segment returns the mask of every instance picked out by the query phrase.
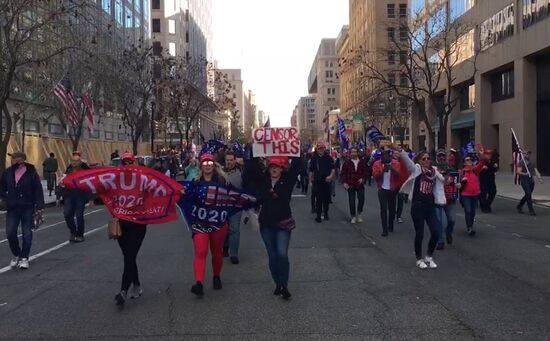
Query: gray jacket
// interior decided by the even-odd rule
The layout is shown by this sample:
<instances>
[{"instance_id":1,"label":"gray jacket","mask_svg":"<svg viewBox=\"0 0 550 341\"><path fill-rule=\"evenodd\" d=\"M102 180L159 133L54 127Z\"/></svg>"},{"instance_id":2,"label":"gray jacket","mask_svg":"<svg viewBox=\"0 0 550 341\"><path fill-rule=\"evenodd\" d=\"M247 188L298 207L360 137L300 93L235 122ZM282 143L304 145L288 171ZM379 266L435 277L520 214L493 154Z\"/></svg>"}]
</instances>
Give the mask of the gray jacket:
<instances>
[{"instance_id":1,"label":"gray jacket","mask_svg":"<svg viewBox=\"0 0 550 341\"><path fill-rule=\"evenodd\" d=\"M238 167L233 168L235 169L230 170L226 170L228 181L234 188L238 189L242 189L242 172L240 168Z\"/></svg>"}]
</instances>

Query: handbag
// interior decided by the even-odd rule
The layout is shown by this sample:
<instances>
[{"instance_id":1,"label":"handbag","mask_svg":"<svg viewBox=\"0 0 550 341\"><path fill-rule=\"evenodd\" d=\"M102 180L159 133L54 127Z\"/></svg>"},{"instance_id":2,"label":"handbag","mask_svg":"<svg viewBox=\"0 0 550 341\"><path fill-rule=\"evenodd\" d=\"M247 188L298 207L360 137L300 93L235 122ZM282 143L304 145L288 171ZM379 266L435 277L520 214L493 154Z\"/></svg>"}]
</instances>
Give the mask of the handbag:
<instances>
[{"instance_id":1,"label":"handbag","mask_svg":"<svg viewBox=\"0 0 550 341\"><path fill-rule=\"evenodd\" d=\"M120 225L120 223L118 219L113 219L109 221L108 226L108 235L109 239L119 239L122 235L122 231Z\"/></svg>"},{"instance_id":2,"label":"handbag","mask_svg":"<svg viewBox=\"0 0 550 341\"><path fill-rule=\"evenodd\" d=\"M296 223L294 219L295 218L290 217L279 222L278 227L281 229L289 231L294 230L292 229L296 228Z\"/></svg>"}]
</instances>

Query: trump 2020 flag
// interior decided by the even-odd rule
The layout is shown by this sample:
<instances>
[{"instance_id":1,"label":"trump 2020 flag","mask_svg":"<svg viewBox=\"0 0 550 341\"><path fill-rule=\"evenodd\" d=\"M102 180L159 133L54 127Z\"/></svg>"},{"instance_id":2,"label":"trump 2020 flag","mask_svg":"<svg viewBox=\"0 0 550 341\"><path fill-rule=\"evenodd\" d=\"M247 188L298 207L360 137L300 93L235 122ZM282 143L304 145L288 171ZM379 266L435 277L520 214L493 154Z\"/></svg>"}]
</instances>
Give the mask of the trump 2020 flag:
<instances>
[{"instance_id":1,"label":"trump 2020 flag","mask_svg":"<svg viewBox=\"0 0 550 341\"><path fill-rule=\"evenodd\" d=\"M346 128L344 120L339 117L337 119L338 131L338 135L340 139L342 148L344 150L348 150L349 148L349 140L346 133Z\"/></svg>"},{"instance_id":2,"label":"trump 2020 flag","mask_svg":"<svg viewBox=\"0 0 550 341\"><path fill-rule=\"evenodd\" d=\"M376 126L372 125L367 128L366 134L369 141L374 142L385 139L385 136Z\"/></svg>"},{"instance_id":3,"label":"trump 2020 flag","mask_svg":"<svg viewBox=\"0 0 550 341\"><path fill-rule=\"evenodd\" d=\"M256 198L241 191L217 184L209 182L191 181L184 181L179 183L183 185L185 193L178 204L189 227L193 233L209 233L221 229L227 222L228 218L242 210L248 209L256 205Z\"/></svg>"}]
</instances>

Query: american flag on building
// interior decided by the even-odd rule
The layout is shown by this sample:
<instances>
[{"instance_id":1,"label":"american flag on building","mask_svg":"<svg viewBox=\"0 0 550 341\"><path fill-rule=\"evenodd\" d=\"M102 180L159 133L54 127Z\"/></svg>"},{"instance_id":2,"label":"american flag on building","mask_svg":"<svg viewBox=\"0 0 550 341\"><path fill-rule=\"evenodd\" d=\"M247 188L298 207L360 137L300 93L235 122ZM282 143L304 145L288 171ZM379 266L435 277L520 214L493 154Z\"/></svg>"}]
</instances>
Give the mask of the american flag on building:
<instances>
[{"instance_id":1,"label":"american flag on building","mask_svg":"<svg viewBox=\"0 0 550 341\"><path fill-rule=\"evenodd\" d=\"M74 127L78 125L79 121L78 116L77 102L73 92L70 80L65 76L54 88L54 93L61 102L63 106L65 114L67 118L68 123Z\"/></svg>"}]
</instances>

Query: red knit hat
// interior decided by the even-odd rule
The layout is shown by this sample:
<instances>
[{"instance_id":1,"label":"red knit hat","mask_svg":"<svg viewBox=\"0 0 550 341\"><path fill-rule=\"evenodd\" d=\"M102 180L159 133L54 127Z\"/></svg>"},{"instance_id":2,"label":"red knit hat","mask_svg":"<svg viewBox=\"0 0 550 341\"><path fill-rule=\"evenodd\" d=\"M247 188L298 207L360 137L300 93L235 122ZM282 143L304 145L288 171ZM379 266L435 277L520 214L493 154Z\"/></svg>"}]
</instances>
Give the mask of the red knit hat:
<instances>
[{"instance_id":1,"label":"red knit hat","mask_svg":"<svg viewBox=\"0 0 550 341\"><path fill-rule=\"evenodd\" d=\"M287 167L289 163L289 161L288 157L284 156L273 156L269 158L268 163L268 167L272 166L270 165L275 165L283 168Z\"/></svg>"}]
</instances>

